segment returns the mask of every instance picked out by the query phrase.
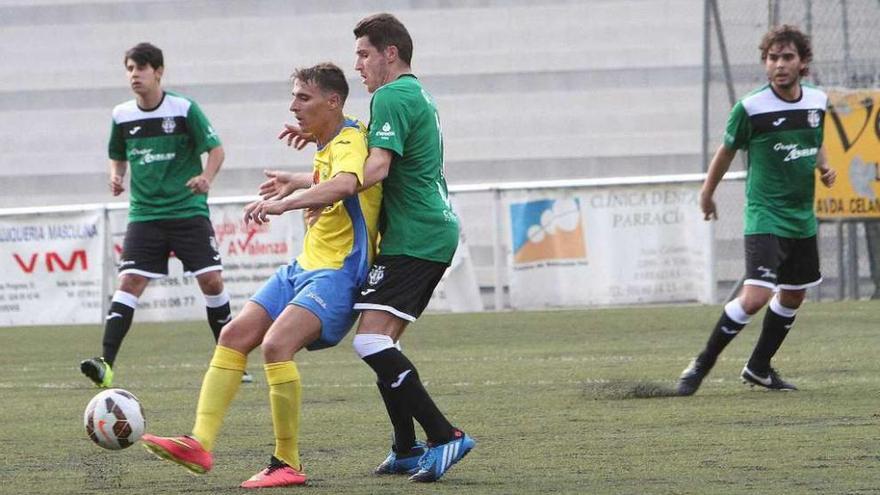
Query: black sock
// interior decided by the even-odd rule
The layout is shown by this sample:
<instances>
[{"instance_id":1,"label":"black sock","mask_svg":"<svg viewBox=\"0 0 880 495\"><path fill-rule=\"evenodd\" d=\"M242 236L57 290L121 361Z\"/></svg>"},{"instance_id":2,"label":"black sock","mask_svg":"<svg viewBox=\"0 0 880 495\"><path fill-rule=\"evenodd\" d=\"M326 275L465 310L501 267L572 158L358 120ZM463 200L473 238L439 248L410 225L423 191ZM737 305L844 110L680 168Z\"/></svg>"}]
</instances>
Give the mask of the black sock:
<instances>
[{"instance_id":1,"label":"black sock","mask_svg":"<svg viewBox=\"0 0 880 495\"><path fill-rule=\"evenodd\" d=\"M750 370L761 375L765 375L769 373L771 359L777 352L788 333L795 320L795 316L785 317L773 311L768 306L763 322L762 331L747 365Z\"/></svg>"},{"instance_id":2,"label":"black sock","mask_svg":"<svg viewBox=\"0 0 880 495\"><path fill-rule=\"evenodd\" d=\"M115 360L121 344L131 325L133 320L134 308L117 301L113 301L108 312L105 322L105 326L103 340L103 357L105 361L112 366Z\"/></svg>"},{"instance_id":3,"label":"black sock","mask_svg":"<svg viewBox=\"0 0 880 495\"><path fill-rule=\"evenodd\" d=\"M413 364L396 348L389 348L380 352L366 356L362 359L375 371L380 382L384 385L395 403L399 401L406 406L425 431L428 442L435 444L442 444L452 440L456 431L439 410L421 383L418 373Z\"/></svg>"},{"instance_id":4,"label":"black sock","mask_svg":"<svg viewBox=\"0 0 880 495\"><path fill-rule=\"evenodd\" d=\"M389 386L381 381L377 381L377 386L381 395L394 430L393 435L392 449L395 453L404 455L410 452L415 445L416 440L413 419L412 415L398 394L393 394Z\"/></svg>"},{"instance_id":5,"label":"black sock","mask_svg":"<svg viewBox=\"0 0 880 495\"><path fill-rule=\"evenodd\" d=\"M704 369L711 369L714 365L719 355L724 349L736 336L739 332L746 324L736 322L729 317L726 311L723 311L721 316L717 322L703 350L697 359Z\"/></svg>"},{"instance_id":6,"label":"black sock","mask_svg":"<svg viewBox=\"0 0 880 495\"><path fill-rule=\"evenodd\" d=\"M206 307L208 322L214 336L215 342L219 340L220 333L224 325L231 320L231 310L229 302L217 307Z\"/></svg>"}]
</instances>

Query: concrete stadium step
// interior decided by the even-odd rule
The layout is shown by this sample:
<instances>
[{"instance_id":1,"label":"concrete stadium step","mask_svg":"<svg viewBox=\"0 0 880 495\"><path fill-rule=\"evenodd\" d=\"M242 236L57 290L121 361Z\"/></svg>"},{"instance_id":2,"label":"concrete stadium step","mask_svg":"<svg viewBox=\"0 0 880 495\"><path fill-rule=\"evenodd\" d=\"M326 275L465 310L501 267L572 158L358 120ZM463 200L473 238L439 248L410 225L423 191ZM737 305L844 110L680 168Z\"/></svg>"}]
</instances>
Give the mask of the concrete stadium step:
<instances>
[{"instance_id":1,"label":"concrete stadium step","mask_svg":"<svg viewBox=\"0 0 880 495\"><path fill-rule=\"evenodd\" d=\"M130 4L127 9L94 9L83 1L73 23L48 12L49 7L7 9L8 24L0 32L0 45L4 46L7 64L0 68L0 91L18 88L43 89L112 86L114 81L124 82L120 56L136 40L151 39L166 51L168 82L183 85L207 82L242 82L286 79L293 66L331 59L350 70L353 63L353 38L349 30L362 14L360 7L334 12L313 12L303 9L253 7L253 11L227 17L209 9L151 22L158 14L151 13L134 22ZM657 2L649 0L614 0L510 7L405 9L398 12L416 38L415 68L421 75L506 72L512 69L531 71L698 65L700 61L700 9L694 9L688 0ZM77 52L88 54L88 70L83 70L84 60L58 49L57 39L76 40ZM145 2L141 14L168 8L157 2ZM652 37L620 36L621 32L643 32L651 29ZM317 26L342 26L338 30L314 28ZM37 58L41 64L27 63Z\"/></svg>"}]
</instances>

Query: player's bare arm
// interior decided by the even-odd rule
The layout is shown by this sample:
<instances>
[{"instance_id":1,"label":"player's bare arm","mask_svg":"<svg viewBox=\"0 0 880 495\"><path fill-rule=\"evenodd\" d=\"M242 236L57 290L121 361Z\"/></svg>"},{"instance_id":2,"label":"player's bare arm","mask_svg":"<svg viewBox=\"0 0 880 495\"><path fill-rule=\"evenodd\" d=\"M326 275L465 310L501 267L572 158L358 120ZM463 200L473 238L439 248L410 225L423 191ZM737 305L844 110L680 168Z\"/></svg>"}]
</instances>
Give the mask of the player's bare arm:
<instances>
[{"instance_id":1,"label":"player's bare arm","mask_svg":"<svg viewBox=\"0 0 880 495\"><path fill-rule=\"evenodd\" d=\"M264 170L264 174L268 179L260 185L258 193L264 200L279 199L283 199L298 190L311 187L313 183L313 174L305 172L294 173L278 170Z\"/></svg>"},{"instance_id":2,"label":"player's bare arm","mask_svg":"<svg viewBox=\"0 0 880 495\"><path fill-rule=\"evenodd\" d=\"M222 146L217 146L209 150L205 166L202 174L191 178L186 184L194 194L204 194L208 192L213 181L220 169L225 158L225 153Z\"/></svg>"},{"instance_id":3,"label":"player's bare arm","mask_svg":"<svg viewBox=\"0 0 880 495\"><path fill-rule=\"evenodd\" d=\"M817 156L816 167L819 170L821 182L828 188L832 187L836 180L837 175L835 170L828 165L826 153L823 146L819 151Z\"/></svg>"},{"instance_id":4,"label":"player's bare arm","mask_svg":"<svg viewBox=\"0 0 880 495\"><path fill-rule=\"evenodd\" d=\"M124 178L127 168L128 162L126 161L110 160L110 173L109 184L110 190L113 196L117 196L125 191L124 182Z\"/></svg>"},{"instance_id":5,"label":"player's bare arm","mask_svg":"<svg viewBox=\"0 0 880 495\"><path fill-rule=\"evenodd\" d=\"M361 190L366 189L384 180L388 176L394 152L383 148L373 147L369 149L369 154L364 164L364 183L361 187Z\"/></svg>"},{"instance_id":6,"label":"player's bare arm","mask_svg":"<svg viewBox=\"0 0 880 495\"><path fill-rule=\"evenodd\" d=\"M332 204L358 192L359 184L357 177L351 173L344 172L338 174L331 179L287 198L278 200L259 200L245 206L244 217L245 224L253 222L259 225L269 221L268 215L280 215L287 211L298 209L310 209L324 207Z\"/></svg>"},{"instance_id":7,"label":"player's bare arm","mask_svg":"<svg viewBox=\"0 0 880 495\"><path fill-rule=\"evenodd\" d=\"M718 218L716 205L713 198L716 188L729 168L736 153L736 149L729 149L722 144L719 147L710 163L706 178L701 189L700 198L700 204L701 210L704 214L704 220L710 220Z\"/></svg>"}]
</instances>

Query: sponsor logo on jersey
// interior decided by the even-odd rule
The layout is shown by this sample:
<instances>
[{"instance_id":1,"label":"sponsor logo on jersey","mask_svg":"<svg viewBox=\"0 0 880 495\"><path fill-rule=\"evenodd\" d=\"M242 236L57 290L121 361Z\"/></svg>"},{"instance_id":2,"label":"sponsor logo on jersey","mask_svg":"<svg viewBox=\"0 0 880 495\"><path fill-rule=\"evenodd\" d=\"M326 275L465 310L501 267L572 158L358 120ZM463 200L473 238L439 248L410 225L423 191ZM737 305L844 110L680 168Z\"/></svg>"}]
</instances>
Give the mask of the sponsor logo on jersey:
<instances>
[{"instance_id":1,"label":"sponsor logo on jersey","mask_svg":"<svg viewBox=\"0 0 880 495\"><path fill-rule=\"evenodd\" d=\"M784 144L778 141L773 148L776 151L784 151L787 153L783 160L785 162L796 160L805 157L817 156L819 148L815 147L799 149L798 144Z\"/></svg>"},{"instance_id":2,"label":"sponsor logo on jersey","mask_svg":"<svg viewBox=\"0 0 880 495\"><path fill-rule=\"evenodd\" d=\"M781 117L772 122L772 124L775 128L776 127L780 126L787 118L785 117Z\"/></svg>"},{"instance_id":3,"label":"sponsor logo on jersey","mask_svg":"<svg viewBox=\"0 0 880 495\"><path fill-rule=\"evenodd\" d=\"M130 130L129 133L130 135L134 135L138 133L141 129L141 126L136 126Z\"/></svg>"},{"instance_id":4,"label":"sponsor logo on jersey","mask_svg":"<svg viewBox=\"0 0 880 495\"><path fill-rule=\"evenodd\" d=\"M173 133L176 127L176 123L173 117L165 117L162 122L162 128L165 133L169 134Z\"/></svg>"},{"instance_id":5,"label":"sponsor logo on jersey","mask_svg":"<svg viewBox=\"0 0 880 495\"><path fill-rule=\"evenodd\" d=\"M382 125L381 130L375 132L375 135L382 138L387 139L391 137L395 136L395 132L393 131L391 126L389 122L387 122Z\"/></svg>"},{"instance_id":6,"label":"sponsor logo on jersey","mask_svg":"<svg viewBox=\"0 0 880 495\"><path fill-rule=\"evenodd\" d=\"M813 128L818 128L821 123L821 118L818 110L814 109L808 111L807 116L807 121L809 125Z\"/></svg>"},{"instance_id":7,"label":"sponsor logo on jersey","mask_svg":"<svg viewBox=\"0 0 880 495\"><path fill-rule=\"evenodd\" d=\"M155 162L173 160L176 156L176 152L162 153L152 153L152 149L142 149L134 148L129 151L130 156L142 156L142 163L147 164Z\"/></svg>"}]
</instances>

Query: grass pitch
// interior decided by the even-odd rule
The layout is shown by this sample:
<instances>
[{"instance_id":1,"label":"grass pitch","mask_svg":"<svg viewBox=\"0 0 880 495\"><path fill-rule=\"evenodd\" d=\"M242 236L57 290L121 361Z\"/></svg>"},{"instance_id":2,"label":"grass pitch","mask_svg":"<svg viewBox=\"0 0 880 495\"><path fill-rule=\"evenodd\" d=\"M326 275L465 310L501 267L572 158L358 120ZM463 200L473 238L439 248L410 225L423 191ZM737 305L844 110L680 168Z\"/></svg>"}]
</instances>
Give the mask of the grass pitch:
<instances>
[{"instance_id":1,"label":"grass pitch","mask_svg":"<svg viewBox=\"0 0 880 495\"><path fill-rule=\"evenodd\" d=\"M350 336L338 348L298 355L304 394L300 450L311 485L283 490L317 494L420 494L424 493L719 494L857 494L880 493L880 447L878 443L880 364L877 354L880 306L877 302L808 303L774 364L802 390L785 394L754 390L740 383L738 375L758 335L759 317L731 344L699 392L691 398L666 397L677 376L703 344L721 308L703 306L426 316L408 330L404 346L442 410L479 442L473 452L435 485L414 485L402 477L377 477L369 474L388 452L389 429L371 371L351 351ZM99 351L102 329L94 327L0 328L0 494L113 494L244 493L237 485L267 464L273 444L267 390L258 351L248 365L257 382L243 385L228 414L216 448L214 470L199 478L151 456L139 444L121 452L104 451L87 440L82 424L83 408L96 391L78 371L78 361ZM205 322L134 325L118 358L115 385L133 391L143 402L150 432L166 436L190 432L200 383L213 348Z\"/></svg>"}]
</instances>

